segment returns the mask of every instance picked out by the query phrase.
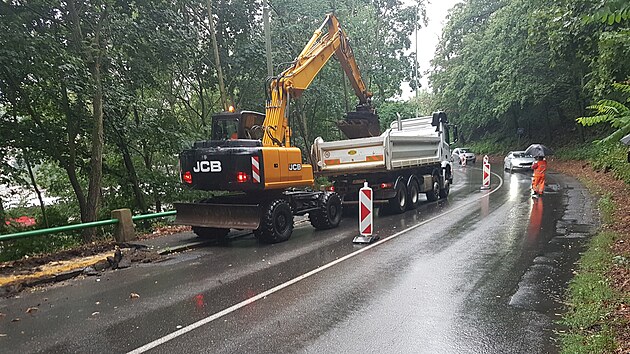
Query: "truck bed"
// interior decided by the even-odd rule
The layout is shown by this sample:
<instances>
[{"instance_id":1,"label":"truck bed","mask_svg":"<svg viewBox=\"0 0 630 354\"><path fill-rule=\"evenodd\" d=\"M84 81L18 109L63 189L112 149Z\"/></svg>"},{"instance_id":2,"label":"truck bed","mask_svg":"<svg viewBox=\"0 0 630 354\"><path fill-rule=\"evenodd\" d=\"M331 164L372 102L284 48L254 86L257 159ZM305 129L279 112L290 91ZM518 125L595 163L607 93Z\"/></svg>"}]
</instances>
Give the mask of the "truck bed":
<instances>
[{"instance_id":1,"label":"truck bed","mask_svg":"<svg viewBox=\"0 0 630 354\"><path fill-rule=\"evenodd\" d=\"M392 127L378 137L355 139L327 142L320 138L316 139L313 148L313 156L315 168L318 175L326 176L379 171L387 171L409 167L439 164L442 159L440 155L440 138L431 125L431 117L423 117L402 120L398 128L398 122L392 123Z\"/></svg>"}]
</instances>

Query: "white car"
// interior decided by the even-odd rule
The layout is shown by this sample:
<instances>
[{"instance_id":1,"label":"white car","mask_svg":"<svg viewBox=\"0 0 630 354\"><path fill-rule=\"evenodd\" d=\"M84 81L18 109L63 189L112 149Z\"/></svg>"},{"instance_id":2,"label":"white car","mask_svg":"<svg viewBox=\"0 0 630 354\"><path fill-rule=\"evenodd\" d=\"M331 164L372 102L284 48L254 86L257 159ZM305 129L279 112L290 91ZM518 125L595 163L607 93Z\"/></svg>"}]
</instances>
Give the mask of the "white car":
<instances>
[{"instance_id":1,"label":"white car","mask_svg":"<svg viewBox=\"0 0 630 354\"><path fill-rule=\"evenodd\" d=\"M504 159L504 170L508 170L511 172L515 169L531 169L532 164L535 162L535 158L532 156L525 153L525 151L510 151Z\"/></svg>"},{"instance_id":2,"label":"white car","mask_svg":"<svg viewBox=\"0 0 630 354\"><path fill-rule=\"evenodd\" d=\"M465 157L467 163L473 162L473 165L476 161L476 156L470 149L466 148L457 148L453 150L451 157L451 161L454 162L458 162L460 165L462 162L462 157Z\"/></svg>"}]
</instances>

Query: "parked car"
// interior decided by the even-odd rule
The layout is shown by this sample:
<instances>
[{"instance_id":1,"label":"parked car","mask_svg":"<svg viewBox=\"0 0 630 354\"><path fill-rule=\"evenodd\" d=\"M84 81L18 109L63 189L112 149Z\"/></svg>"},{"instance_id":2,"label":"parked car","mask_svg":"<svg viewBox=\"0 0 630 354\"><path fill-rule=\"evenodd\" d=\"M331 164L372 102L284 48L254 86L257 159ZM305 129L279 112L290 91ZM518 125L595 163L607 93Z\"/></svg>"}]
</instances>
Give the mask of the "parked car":
<instances>
[{"instance_id":1,"label":"parked car","mask_svg":"<svg viewBox=\"0 0 630 354\"><path fill-rule=\"evenodd\" d=\"M510 151L504 159L504 170L508 170L511 172L515 169L530 169L532 165L535 161L534 157L530 155L525 153L525 151Z\"/></svg>"},{"instance_id":2,"label":"parked car","mask_svg":"<svg viewBox=\"0 0 630 354\"><path fill-rule=\"evenodd\" d=\"M468 148L457 148L453 150L451 157L451 161L454 162L458 162L460 165L462 161L462 156L466 158L466 162L468 163L472 162L474 164L476 161L476 155Z\"/></svg>"}]
</instances>

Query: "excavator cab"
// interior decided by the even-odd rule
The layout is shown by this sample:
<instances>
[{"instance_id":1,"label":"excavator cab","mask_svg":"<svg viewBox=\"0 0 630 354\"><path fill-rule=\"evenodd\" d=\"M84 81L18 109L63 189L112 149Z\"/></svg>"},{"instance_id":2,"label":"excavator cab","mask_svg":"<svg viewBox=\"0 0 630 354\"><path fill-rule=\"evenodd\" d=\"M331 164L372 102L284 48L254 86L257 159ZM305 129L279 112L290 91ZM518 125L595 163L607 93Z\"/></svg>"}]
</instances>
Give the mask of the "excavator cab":
<instances>
[{"instance_id":1,"label":"excavator cab","mask_svg":"<svg viewBox=\"0 0 630 354\"><path fill-rule=\"evenodd\" d=\"M250 111L238 111L236 112L222 112L212 116L212 140L235 140L239 139L258 140L262 139L263 135L263 128L262 128L265 117L265 115L261 113Z\"/></svg>"}]
</instances>

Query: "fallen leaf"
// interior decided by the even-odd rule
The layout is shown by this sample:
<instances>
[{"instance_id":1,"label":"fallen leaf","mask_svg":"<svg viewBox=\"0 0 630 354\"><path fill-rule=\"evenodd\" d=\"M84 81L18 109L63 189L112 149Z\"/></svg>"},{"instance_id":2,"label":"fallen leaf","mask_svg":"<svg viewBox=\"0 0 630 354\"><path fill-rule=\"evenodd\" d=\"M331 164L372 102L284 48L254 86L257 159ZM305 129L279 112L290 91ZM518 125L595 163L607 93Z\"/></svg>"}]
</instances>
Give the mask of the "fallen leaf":
<instances>
[{"instance_id":1,"label":"fallen leaf","mask_svg":"<svg viewBox=\"0 0 630 354\"><path fill-rule=\"evenodd\" d=\"M2 318L6 316L6 314L0 312L0 318Z\"/></svg>"},{"instance_id":2,"label":"fallen leaf","mask_svg":"<svg viewBox=\"0 0 630 354\"><path fill-rule=\"evenodd\" d=\"M33 313L39 310L38 309L37 307L36 307L30 307L24 312L31 314L29 313Z\"/></svg>"},{"instance_id":3,"label":"fallen leaf","mask_svg":"<svg viewBox=\"0 0 630 354\"><path fill-rule=\"evenodd\" d=\"M133 293L133 291L130 295L130 297L131 299L140 298L140 295L136 293Z\"/></svg>"}]
</instances>

